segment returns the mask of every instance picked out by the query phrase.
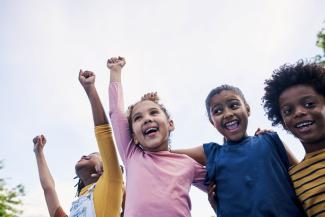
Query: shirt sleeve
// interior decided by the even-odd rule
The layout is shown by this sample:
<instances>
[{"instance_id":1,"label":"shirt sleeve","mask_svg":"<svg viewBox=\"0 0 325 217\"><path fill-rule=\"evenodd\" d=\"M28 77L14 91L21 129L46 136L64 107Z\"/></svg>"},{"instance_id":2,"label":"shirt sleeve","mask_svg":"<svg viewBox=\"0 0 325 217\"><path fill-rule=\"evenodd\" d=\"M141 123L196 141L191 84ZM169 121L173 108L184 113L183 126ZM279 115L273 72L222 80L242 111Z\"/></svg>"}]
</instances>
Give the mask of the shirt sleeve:
<instances>
[{"instance_id":1,"label":"shirt sleeve","mask_svg":"<svg viewBox=\"0 0 325 217\"><path fill-rule=\"evenodd\" d=\"M127 118L124 112L124 103L122 86L120 82L110 82L109 87L109 103L110 113L109 113L113 130L114 135L120 155L125 166L126 166L126 161L128 153L130 153L130 149L132 146L133 141L130 135L130 132Z\"/></svg>"},{"instance_id":2,"label":"shirt sleeve","mask_svg":"<svg viewBox=\"0 0 325 217\"><path fill-rule=\"evenodd\" d=\"M68 217L68 216L63 210L60 206L59 209L58 207L55 213L54 217Z\"/></svg>"},{"instance_id":3,"label":"shirt sleeve","mask_svg":"<svg viewBox=\"0 0 325 217\"><path fill-rule=\"evenodd\" d=\"M266 131L265 136L276 146L274 147L279 156L281 160L285 166L287 170L290 168L290 165L286 150L284 146L284 145L276 132L267 132Z\"/></svg>"},{"instance_id":4,"label":"shirt sleeve","mask_svg":"<svg viewBox=\"0 0 325 217\"><path fill-rule=\"evenodd\" d=\"M215 180L216 175L215 173L216 163L216 159L218 156L220 145L216 143L210 142L212 143L203 144L204 153L206 157L207 161L206 166L207 173L205 179L205 185L208 185Z\"/></svg>"},{"instance_id":5,"label":"shirt sleeve","mask_svg":"<svg viewBox=\"0 0 325 217\"><path fill-rule=\"evenodd\" d=\"M206 175L206 171L205 167L201 165L196 162L194 164L195 170L195 174L194 179L192 184L201 190L205 192L207 192L207 187L204 183Z\"/></svg>"},{"instance_id":6,"label":"shirt sleeve","mask_svg":"<svg viewBox=\"0 0 325 217\"><path fill-rule=\"evenodd\" d=\"M118 216L120 212L122 202L123 192L123 181L122 174L118 160L117 154L114 143L111 127L107 124L105 125L96 126L95 131L97 141L99 149L103 164L103 175L99 179L96 184L94 192L94 205L96 212L96 216Z\"/></svg>"}]
</instances>

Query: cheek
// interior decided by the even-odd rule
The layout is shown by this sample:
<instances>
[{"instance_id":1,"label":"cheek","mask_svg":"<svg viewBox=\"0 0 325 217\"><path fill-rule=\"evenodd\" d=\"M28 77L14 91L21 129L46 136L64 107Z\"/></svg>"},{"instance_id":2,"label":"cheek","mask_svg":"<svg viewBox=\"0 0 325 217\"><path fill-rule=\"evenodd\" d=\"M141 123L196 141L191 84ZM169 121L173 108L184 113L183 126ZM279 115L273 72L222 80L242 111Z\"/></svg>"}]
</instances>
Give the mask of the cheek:
<instances>
[{"instance_id":1,"label":"cheek","mask_svg":"<svg viewBox=\"0 0 325 217\"><path fill-rule=\"evenodd\" d=\"M213 118L212 119L212 123L214 127L218 129L221 128L221 123L219 119L220 118L215 117Z\"/></svg>"},{"instance_id":2,"label":"cheek","mask_svg":"<svg viewBox=\"0 0 325 217\"><path fill-rule=\"evenodd\" d=\"M290 118L288 118L282 117L282 119L283 127L288 130L290 130L291 126L290 128Z\"/></svg>"}]
</instances>

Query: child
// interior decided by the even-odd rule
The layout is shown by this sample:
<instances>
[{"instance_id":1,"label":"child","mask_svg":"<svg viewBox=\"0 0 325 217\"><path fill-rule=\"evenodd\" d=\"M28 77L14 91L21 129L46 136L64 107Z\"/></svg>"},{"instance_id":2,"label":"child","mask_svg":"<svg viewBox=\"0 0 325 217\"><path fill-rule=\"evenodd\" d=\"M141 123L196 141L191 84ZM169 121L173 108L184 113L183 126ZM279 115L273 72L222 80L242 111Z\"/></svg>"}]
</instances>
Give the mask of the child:
<instances>
[{"instance_id":1,"label":"child","mask_svg":"<svg viewBox=\"0 0 325 217\"><path fill-rule=\"evenodd\" d=\"M298 165L291 167L289 171L296 193L308 216L325 216L325 69L321 66L314 63L306 63L300 61L293 65L284 65L274 72L271 78L265 81L265 94L263 98L264 106L269 119L274 126L280 124L288 131L289 131L300 140L306 152L305 158Z\"/></svg>"},{"instance_id":2,"label":"child","mask_svg":"<svg viewBox=\"0 0 325 217\"><path fill-rule=\"evenodd\" d=\"M121 171L113 141L111 128L106 117L105 113L94 85L95 80L95 76L92 72L80 70L79 77L79 81L84 88L90 101L92 109L95 128L96 137L101 156L97 153L93 153L87 156L82 156L75 166L76 173L80 180L78 184L78 199L72 205L70 212L70 216L105 217L116 217L120 216L120 211L122 202L123 186L123 181ZM47 165L43 151L44 146L46 142L45 137L42 135L34 138L34 150L37 162L41 184L43 189L50 216L61 217L67 216L62 209L59 202L57 194L55 190L54 181ZM102 175L98 174L96 168L100 168L101 164L104 170Z\"/></svg>"},{"instance_id":3,"label":"child","mask_svg":"<svg viewBox=\"0 0 325 217\"><path fill-rule=\"evenodd\" d=\"M245 99L240 89L229 85L222 85L212 90L206 98L206 107L209 119L212 125L224 136L225 140L223 146L213 142L195 148L178 151L189 155L207 167L207 183L215 183L214 198L208 198L216 201L214 208L218 216L225 217L243 216L248 217L268 217L272 216L291 217L304 216L293 190L288 173L289 163L285 148L277 134L272 132L266 132L257 136L252 137L247 135L248 118L250 114L250 108ZM294 161L293 156L290 160Z\"/></svg>"},{"instance_id":4,"label":"child","mask_svg":"<svg viewBox=\"0 0 325 217\"><path fill-rule=\"evenodd\" d=\"M171 153L168 147L169 135L174 129L174 125L164 106L158 103L157 95L151 96L145 96L138 102L129 107L127 118L124 113L123 102L123 96L121 82L121 69L125 64L124 58L120 57L118 58L112 58L107 61L107 65L110 70L110 82L109 91L110 113L114 134L118 148L126 169L126 188L125 217L134 217L138 216L145 217L187 217L191 216L190 212L191 206L189 195L191 184L199 184L204 187L203 183L205 175L205 171L203 167L186 155Z\"/></svg>"}]
</instances>

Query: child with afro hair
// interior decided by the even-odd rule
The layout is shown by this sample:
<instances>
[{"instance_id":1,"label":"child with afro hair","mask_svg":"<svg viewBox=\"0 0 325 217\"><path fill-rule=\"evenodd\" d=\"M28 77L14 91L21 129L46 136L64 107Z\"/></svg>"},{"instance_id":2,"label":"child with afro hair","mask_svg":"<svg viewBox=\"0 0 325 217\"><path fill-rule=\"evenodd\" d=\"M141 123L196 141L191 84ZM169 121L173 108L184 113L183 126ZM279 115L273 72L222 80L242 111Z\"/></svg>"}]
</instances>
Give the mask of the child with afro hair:
<instances>
[{"instance_id":1,"label":"child with afro hair","mask_svg":"<svg viewBox=\"0 0 325 217\"><path fill-rule=\"evenodd\" d=\"M262 99L264 104L264 108L267 114L269 120L271 120L273 126L280 124L287 130L300 140L306 152L304 159L298 164L290 168L289 173L291 178L297 195L303 206L305 211L308 216L325 216L325 70L321 65L314 63L309 63L301 60L294 64L286 64L274 71L270 79L265 81L265 94Z\"/></svg>"}]
</instances>

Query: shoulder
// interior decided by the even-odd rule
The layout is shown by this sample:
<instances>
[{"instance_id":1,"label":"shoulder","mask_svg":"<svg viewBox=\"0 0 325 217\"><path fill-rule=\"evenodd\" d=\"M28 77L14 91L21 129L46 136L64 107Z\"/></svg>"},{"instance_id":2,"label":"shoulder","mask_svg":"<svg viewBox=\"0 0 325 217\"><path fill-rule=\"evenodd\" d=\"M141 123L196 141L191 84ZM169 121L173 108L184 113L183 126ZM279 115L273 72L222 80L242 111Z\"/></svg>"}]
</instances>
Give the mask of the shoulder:
<instances>
[{"instance_id":1,"label":"shoulder","mask_svg":"<svg viewBox=\"0 0 325 217\"><path fill-rule=\"evenodd\" d=\"M267 142L279 144L282 144L282 140L281 142L279 135L275 132L266 132L257 136L252 137L253 139L262 141Z\"/></svg>"},{"instance_id":2,"label":"shoulder","mask_svg":"<svg viewBox=\"0 0 325 217\"><path fill-rule=\"evenodd\" d=\"M222 146L217 143L213 142L209 142L211 143L207 143L203 144L204 154L208 157L209 155L213 155L218 152L221 148Z\"/></svg>"}]
</instances>

